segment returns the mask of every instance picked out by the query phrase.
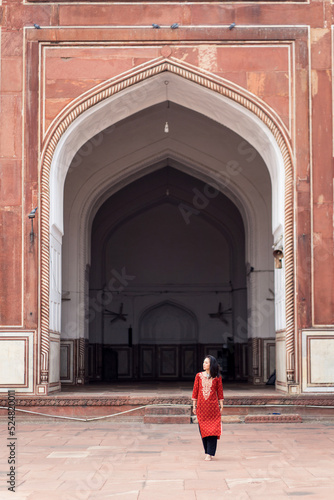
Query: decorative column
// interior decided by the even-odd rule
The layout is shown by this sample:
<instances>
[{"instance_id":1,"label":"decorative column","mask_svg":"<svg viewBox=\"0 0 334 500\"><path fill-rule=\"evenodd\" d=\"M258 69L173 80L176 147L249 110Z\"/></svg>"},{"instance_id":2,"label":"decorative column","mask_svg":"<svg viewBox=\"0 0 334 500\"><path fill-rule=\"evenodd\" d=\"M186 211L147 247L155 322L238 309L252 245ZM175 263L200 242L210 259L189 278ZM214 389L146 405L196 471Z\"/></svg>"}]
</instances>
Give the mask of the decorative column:
<instances>
[{"instance_id":1,"label":"decorative column","mask_svg":"<svg viewBox=\"0 0 334 500\"><path fill-rule=\"evenodd\" d=\"M293 172L290 157L286 149L284 157L285 171L285 228L284 249L285 271L285 285L286 307L286 376L288 385L295 383L295 349L294 326L294 274L293 235Z\"/></svg>"},{"instance_id":2,"label":"decorative column","mask_svg":"<svg viewBox=\"0 0 334 500\"><path fill-rule=\"evenodd\" d=\"M78 376L76 380L77 385L78 384L84 384L85 378L85 339L81 337L79 340L78 345Z\"/></svg>"},{"instance_id":3,"label":"decorative column","mask_svg":"<svg viewBox=\"0 0 334 500\"><path fill-rule=\"evenodd\" d=\"M41 307L40 334L40 371L37 389L38 394L48 395L49 367L49 274L50 258L49 225L48 227L50 201L49 188L49 175L47 170L47 175L42 177L41 190L41 237L40 248L41 270L41 288L40 301Z\"/></svg>"}]
</instances>

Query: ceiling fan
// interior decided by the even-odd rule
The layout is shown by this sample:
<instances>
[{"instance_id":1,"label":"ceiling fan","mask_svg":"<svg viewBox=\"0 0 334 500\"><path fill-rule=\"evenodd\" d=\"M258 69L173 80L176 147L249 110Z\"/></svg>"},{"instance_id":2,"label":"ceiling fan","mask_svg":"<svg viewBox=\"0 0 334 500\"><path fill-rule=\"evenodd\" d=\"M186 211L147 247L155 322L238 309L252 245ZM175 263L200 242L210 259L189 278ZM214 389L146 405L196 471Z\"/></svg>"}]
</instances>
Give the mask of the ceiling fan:
<instances>
[{"instance_id":1,"label":"ceiling fan","mask_svg":"<svg viewBox=\"0 0 334 500\"><path fill-rule=\"evenodd\" d=\"M228 322L226 318L224 317L227 313L231 313L232 309L230 308L226 310L222 310L222 305L220 301L218 308L218 311L214 313L209 313L210 318L216 318L223 322L223 323L228 324Z\"/></svg>"},{"instance_id":2,"label":"ceiling fan","mask_svg":"<svg viewBox=\"0 0 334 500\"><path fill-rule=\"evenodd\" d=\"M108 315L110 315L114 316L110 321L111 323L118 320L126 321L126 316L127 318L128 314L123 314L123 302L122 304L121 302L119 311L118 313L105 309L105 310Z\"/></svg>"}]
</instances>

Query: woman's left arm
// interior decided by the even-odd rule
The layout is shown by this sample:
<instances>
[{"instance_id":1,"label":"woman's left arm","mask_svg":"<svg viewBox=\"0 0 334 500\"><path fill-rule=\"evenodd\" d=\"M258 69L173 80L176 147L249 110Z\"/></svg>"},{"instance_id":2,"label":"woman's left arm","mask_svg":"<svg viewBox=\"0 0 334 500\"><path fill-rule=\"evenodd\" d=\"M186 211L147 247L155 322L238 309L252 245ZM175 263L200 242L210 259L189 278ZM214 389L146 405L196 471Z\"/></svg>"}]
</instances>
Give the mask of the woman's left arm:
<instances>
[{"instance_id":1,"label":"woman's left arm","mask_svg":"<svg viewBox=\"0 0 334 500\"><path fill-rule=\"evenodd\" d=\"M220 410L223 411L223 403L224 397L223 393L222 378L220 377L218 377L218 383L217 390L217 394L220 406Z\"/></svg>"},{"instance_id":2,"label":"woman's left arm","mask_svg":"<svg viewBox=\"0 0 334 500\"><path fill-rule=\"evenodd\" d=\"M195 379L192 396L193 406L193 412L196 416L196 409L198 396L199 390L199 375L197 374L195 378Z\"/></svg>"}]
</instances>

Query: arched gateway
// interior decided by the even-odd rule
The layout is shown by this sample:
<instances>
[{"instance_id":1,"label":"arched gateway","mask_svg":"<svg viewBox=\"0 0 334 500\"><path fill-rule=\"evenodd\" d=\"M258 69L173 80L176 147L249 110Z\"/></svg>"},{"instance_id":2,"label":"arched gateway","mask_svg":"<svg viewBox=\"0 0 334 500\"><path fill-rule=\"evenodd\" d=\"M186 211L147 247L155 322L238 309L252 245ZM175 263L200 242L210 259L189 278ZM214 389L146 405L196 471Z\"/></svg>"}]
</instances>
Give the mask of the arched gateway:
<instances>
[{"instance_id":1,"label":"arched gateway","mask_svg":"<svg viewBox=\"0 0 334 500\"><path fill-rule=\"evenodd\" d=\"M209 202L218 191L231 203L243 222L245 237L244 248L248 314L236 309L242 301L234 300L233 325L241 318L243 330L247 332L249 349L248 363L253 382L260 382L261 356L264 344L260 339L277 338L277 379L283 390L294 381L293 240L293 197L290 147L284 127L277 116L262 101L235 85L174 60L159 59L101 85L77 99L65 109L50 128L43 151L41 169L41 308L38 393L45 393L60 386L59 362L60 356L60 337L62 342L61 368L64 381L82 383L87 375L87 352L90 326L105 307L106 295L115 289L115 271L118 279L117 294L130 282L127 270L115 269L112 283L104 283L95 302L95 319L89 318L89 300L91 256L91 235L95 217L112 196L144 177L160 170L170 167L200 182ZM184 186L178 184L177 208L186 200L183 218L195 216L202 210L198 193L194 192L191 200L182 192ZM273 272L272 244L284 252L283 268L275 270L275 292L269 287ZM210 147L203 145L200 134L194 138L195 123L203 133L211 129L208 139ZM221 132L227 133L224 148L234 147L225 158L219 148ZM161 121L163 130L167 120L171 131L158 137L154 132ZM110 158L98 156L108 144ZM275 303L275 327L271 328L274 315L270 306L273 298ZM141 132L147 141L137 144ZM113 305L111 314L123 312ZM216 214L217 225L226 223ZM145 126L150 128L151 140L145 133ZM128 133L128 137L122 134L122 125ZM165 194L170 190L164 184ZM215 312L211 309L204 314Z\"/></svg>"}]
</instances>

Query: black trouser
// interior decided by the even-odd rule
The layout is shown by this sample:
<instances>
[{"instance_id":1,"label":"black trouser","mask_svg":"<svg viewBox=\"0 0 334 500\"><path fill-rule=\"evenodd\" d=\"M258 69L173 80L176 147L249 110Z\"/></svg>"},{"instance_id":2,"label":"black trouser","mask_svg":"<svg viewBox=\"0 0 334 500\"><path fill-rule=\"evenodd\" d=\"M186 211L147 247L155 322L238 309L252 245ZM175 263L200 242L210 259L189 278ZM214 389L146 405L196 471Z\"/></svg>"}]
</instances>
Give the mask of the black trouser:
<instances>
[{"instance_id":1,"label":"black trouser","mask_svg":"<svg viewBox=\"0 0 334 500\"><path fill-rule=\"evenodd\" d=\"M217 444L217 436L209 436L202 438L204 449L206 454L213 456L215 456Z\"/></svg>"}]
</instances>

